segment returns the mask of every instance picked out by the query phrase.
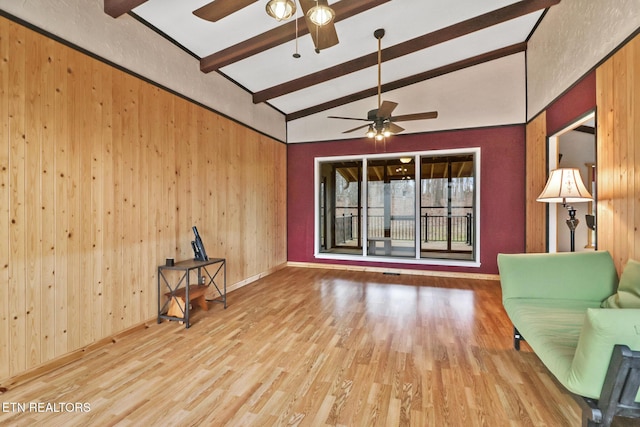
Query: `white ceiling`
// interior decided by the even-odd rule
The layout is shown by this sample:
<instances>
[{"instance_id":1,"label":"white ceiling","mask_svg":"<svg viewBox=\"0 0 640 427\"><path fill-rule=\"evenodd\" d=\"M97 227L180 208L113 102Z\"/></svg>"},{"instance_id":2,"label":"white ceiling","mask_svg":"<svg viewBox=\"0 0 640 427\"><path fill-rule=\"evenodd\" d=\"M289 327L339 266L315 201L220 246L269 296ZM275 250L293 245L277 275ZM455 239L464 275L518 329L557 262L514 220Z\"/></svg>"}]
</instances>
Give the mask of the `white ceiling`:
<instances>
[{"instance_id":1,"label":"white ceiling","mask_svg":"<svg viewBox=\"0 0 640 427\"><path fill-rule=\"evenodd\" d=\"M517 2L510 0L392 0L335 24L340 43L317 54L309 35L300 36L297 49L301 57L295 60L296 42L290 41L224 67L218 71L250 92L254 93L349 61L377 51L377 41L373 35L374 29L384 28L386 33L382 41L383 49L510 5L537 2L533 0ZM438 119L399 123L408 133L476 126L521 123L525 121L525 81L524 53L520 52L384 93L381 97L400 103L393 115L438 110ZM268 16L265 11L266 0L261 0L217 22L208 22L193 15L192 11L206 4L209 0L149 0L133 9L132 13L193 54L195 66L203 58L283 24ZM545 10L541 10L384 62L382 66L382 84L408 77L526 41ZM366 118L367 111L378 106L375 95L288 122L288 143L360 137L360 133L342 134L344 130L358 126L359 122L326 118L330 115ZM373 66L266 101L286 115L366 89L377 87L377 67Z\"/></svg>"}]
</instances>

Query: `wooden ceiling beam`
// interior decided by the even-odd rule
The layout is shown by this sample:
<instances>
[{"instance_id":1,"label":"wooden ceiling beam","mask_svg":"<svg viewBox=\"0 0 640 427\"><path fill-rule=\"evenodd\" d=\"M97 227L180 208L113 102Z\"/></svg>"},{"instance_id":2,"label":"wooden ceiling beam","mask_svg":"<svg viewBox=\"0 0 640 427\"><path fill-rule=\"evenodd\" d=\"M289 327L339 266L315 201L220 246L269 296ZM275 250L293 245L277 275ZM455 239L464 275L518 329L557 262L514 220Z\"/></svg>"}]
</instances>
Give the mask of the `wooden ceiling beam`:
<instances>
[{"instance_id":1,"label":"wooden ceiling beam","mask_svg":"<svg viewBox=\"0 0 640 427\"><path fill-rule=\"evenodd\" d=\"M206 3L206 4L192 12L194 15L204 20L215 22L228 16L248 6L257 1L258 0L215 0L215 2Z\"/></svg>"},{"instance_id":2,"label":"wooden ceiling beam","mask_svg":"<svg viewBox=\"0 0 640 427\"><path fill-rule=\"evenodd\" d=\"M473 57L405 78L395 81L387 83L381 86L381 92L387 92L417 83L446 74L497 59L526 50L526 42L522 42ZM362 99L377 95L377 86L368 89L304 109L286 115L286 120L289 121L304 117Z\"/></svg>"},{"instance_id":3,"label":"wooden ceiling beam","mask_svg":"<svg viewBox=\"0 0 640 427\"><path fill-rule=\"evenodd\" d=\"M200 68L202 72L207 73L214 71L218 69L295 39L296 35L296 21L294 20L261 34L211 55L205 57L200 60ZM336 15L335 22L343 20L387 2L391 0L342 0L331 5L334 10ZM306 35L309 31L304 17L298 18L298 37Z\"/></svg>"},{"instance_id":4,"label":"wooden ceiling beam","mask_svg":"<svg viewBox=\"0 0 640 427\"><path fill-rule=\"evenodd\" d=\"M382 61L388 61L484 29L558 4L561 0L524 0L432 32L382 50ZM267 89L254 93L252 102L259 103L281 96L348 74L376 65L378 60L377 51L352 60L300 78L285 82Z\"/></svg>"},{"instance_id":5,"label":"wooden ceiling beam","mask_svg":"<svg viewBox=\"0 0 640 427\"><path fill-rule=\"evenodd\" d=\"M129 12L136 7L146 2L148 0L104 0L104 12L114 18L117 18L122 15Z\"/></svg>"}]
</instances>

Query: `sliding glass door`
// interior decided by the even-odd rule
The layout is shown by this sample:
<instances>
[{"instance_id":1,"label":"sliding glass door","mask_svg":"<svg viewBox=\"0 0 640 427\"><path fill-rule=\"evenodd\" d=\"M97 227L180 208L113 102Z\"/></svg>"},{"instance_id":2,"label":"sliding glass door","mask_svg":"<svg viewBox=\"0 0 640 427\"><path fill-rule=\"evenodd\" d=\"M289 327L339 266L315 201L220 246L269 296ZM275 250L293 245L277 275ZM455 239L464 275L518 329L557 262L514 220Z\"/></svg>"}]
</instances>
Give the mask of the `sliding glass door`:
<instances>
[{"instance_id":1,"label":"sliding glass door","mask_svg":"<svg viewBox=\"0 0 640 427\"><path fill-rule=\"evenodd\" d=\"M479 230L478 205L479 149L472 149L361 156L357 158L316 158L317 209L316 256L339 259L365 258L387 261L430 263L456 265L479 264Z\"/></svg>"}]
</instances>

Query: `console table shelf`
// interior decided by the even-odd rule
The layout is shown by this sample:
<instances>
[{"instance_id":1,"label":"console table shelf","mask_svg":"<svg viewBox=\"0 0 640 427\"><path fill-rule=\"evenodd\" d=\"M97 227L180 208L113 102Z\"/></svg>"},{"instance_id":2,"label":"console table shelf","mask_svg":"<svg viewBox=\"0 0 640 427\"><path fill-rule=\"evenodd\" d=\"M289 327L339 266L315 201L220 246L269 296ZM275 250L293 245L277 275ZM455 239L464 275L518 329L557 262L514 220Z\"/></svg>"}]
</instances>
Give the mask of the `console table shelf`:
<instances>
[{"instance_id":1,"label":"console table shelf","mask_svg":"<svg viewBox=\"0 0 640 427\"><path fill-rule=\"evenodd\" d=\"M208 302L221 302L226 310L226 260L222 258L212 258L204 261L196 260L187 260L178 262L173 265L162 265L158 266L157 278L158 282L158 315L157 322L161 323L162 319L184 321L186 329L190 327L190 302L195 301L202 310L208 310ZM211 288L217 297L210 299L206 299L205 295ZM191 283L192 271L196 273L196 283ZM221 287L215 279L222 282ZM223 275L222 281L218 276Z\"/></svg>"}]
</instances>

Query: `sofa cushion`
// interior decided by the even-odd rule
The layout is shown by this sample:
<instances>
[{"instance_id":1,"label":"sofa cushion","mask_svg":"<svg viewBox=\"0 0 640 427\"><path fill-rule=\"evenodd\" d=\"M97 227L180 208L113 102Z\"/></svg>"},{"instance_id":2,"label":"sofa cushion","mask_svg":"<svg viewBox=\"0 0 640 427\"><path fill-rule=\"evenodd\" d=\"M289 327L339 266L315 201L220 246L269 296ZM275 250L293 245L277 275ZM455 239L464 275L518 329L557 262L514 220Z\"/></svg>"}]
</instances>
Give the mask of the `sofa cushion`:
<instances>
[{"instance_id":1,"label":"sofa cushion","mask_svg":"<svg viewBox=\"0 0 640 427\"><path fill-rule=\"evenodd\" d=\"M503 301L513 298L556 299L566 300L573 299L596 301L598 306L606 298L615 292L618 282L618 276L611 255L605 251L592 251L594 252L503 254L498 254L498 264L503 294Z\"/></svg>"},{"instance_id":2,"label":"sofa cushion","mask_svg":"<svg viewBox=\"0 0 640 427\"><path fill-rule=\"evenodd\" d=\"M640 262L630 259L625 266L620 279L617 292L606 299L602 303L602 308L640 308Z\"/></svg>"},{"instance_id":3,"label":"sofa cushion","mask_svg":"<svg viewBox=\"0 0 640 427\"><path fill-rule=\"evenodd\" d=\"M561 383L566 386L586 314L587 308L598 307L600 303L581 300L537 299L510 299L504 302L505 309L514 326L518 329L522 336L545 365Z\"/></svg>"},{"instance_id":4,"label":"sofa cushion","mask_svg":"<svg viewBox=\"0 0 640 427\"><path fill-rule=\"evenodd\" d=\"M578 395L598 399L614 345L619 344L626 344L633 350L640 350L640 309L611 310L599 308L597 303L575 300L533 299L511 299L506 301L504 307L513 323L541 361L566 389ZM640 402L640 391L636 400Z\"/></svg>"},{"instance_id":5,"label":"sofa cushion","mask_svg":"<svg viewBox=\"0 0 640 427\"><path fill-rule=\"evenodd\" d=\"M585 321L578 342L574 359L568 377L560 380L569 390L579 395L598 399L604 381L614 345L619 344L627 345L631 350L640 351L640 309L627 309L615 310L598 308L594 309L589 308L586 312ZM636 401L640 403L640 391L637 392Z\"/></svg>"}]
</instances>

